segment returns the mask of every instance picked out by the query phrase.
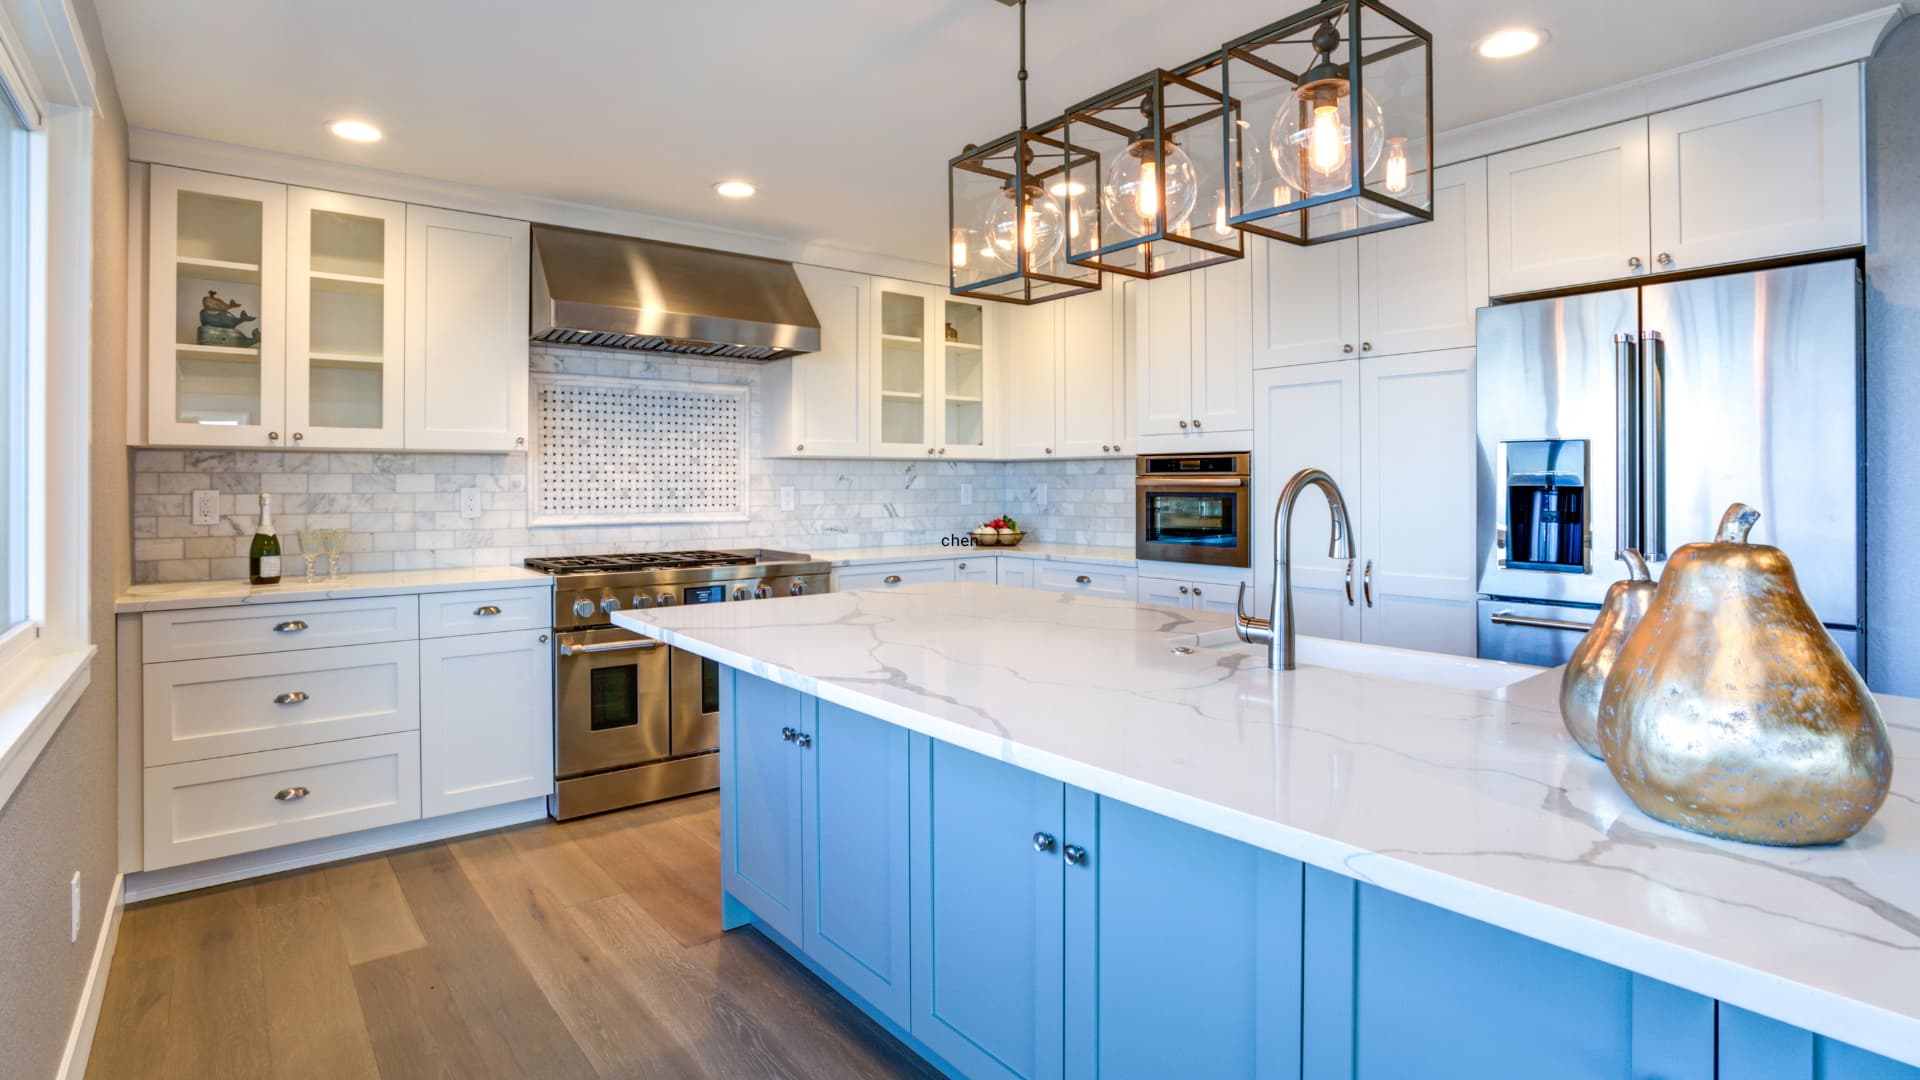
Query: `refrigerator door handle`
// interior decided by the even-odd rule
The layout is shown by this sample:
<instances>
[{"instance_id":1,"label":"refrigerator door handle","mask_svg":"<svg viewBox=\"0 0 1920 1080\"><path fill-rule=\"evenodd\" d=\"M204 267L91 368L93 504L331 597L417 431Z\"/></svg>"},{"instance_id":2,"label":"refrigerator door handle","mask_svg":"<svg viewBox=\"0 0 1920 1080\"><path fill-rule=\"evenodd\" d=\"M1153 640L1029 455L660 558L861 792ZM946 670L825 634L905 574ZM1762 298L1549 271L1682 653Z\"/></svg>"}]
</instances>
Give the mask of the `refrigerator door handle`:
<instances>
[{"instance_id":1,"label":"refrigerator door handle","mask_svg":"<svg viewBox=\"0 0 1920 1080\"><path fill-rule=\"evenodd\" d=\"M1647 562L1666 561L1664 525L1665 477L1664 392L1665 344L1659 331L1646 331L1641 336L1638 374L1640 403L1638 421L1641 437L1640 462L1640 519L1639 548Z\"/></svg>"},{"instance_id":2,"label":"refrigerator door handle","mask_svg":"<svg viewBox=\"0 0 1920 1080\"><path fill-rule=\"evenodd\" d=\"M1640 342L1634 335L1623 333L1614 336L1616 393L1616 506L1615 555L1640 543L1640 430L1637 420L1639 413Z\"/></svg>"}]
</instances>

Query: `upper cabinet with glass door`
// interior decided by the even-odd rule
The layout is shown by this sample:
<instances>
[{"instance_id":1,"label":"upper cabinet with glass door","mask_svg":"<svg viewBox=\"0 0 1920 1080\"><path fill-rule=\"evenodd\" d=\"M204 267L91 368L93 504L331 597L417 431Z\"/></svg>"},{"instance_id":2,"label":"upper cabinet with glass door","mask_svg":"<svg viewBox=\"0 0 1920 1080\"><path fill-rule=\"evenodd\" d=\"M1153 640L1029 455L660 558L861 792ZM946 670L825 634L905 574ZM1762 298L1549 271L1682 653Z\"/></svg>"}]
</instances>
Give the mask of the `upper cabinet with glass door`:
<instances>
[{"instance_id":1,"label":"upper cabinet with glass door","mask_svg":"<svg viewBox=\"0 0 1920 1080\"><path fill-rule=\"evenodd\" d=\"M292 445L337 448L397 448L403 445L404 255L405 204L294 187L288 194L289 289L288 293L287 422Z\"/></svg>"},{"instance_id":2,"label":"upper cabinet with glass door","mask_svg":"<svg viewBox=\"0 0 1920 1080\"><path fill-rule=\"evenodd\" d=\"M990 331L994 324L985 304L948 298L944 303L943 346L940 355L940 424L935 456L982 458L990 456L989 411L993 373L988 364L993 351Z\"/></svg>"},{"instance_id":3,"label":"upper cabinet with glass door","mask_svg":"<svg viewBox=\"0 0 1920 1080\"><path fill-rule=\"evenodd\" d=\"M988 304L949 298L944 289L916 283L876 280L873 284L875 386L872 455L878 457L935 457L982 458L991 457L996 320Z\"/></svg>"},{"instance_id":4,"label":"upper cabinet with glass door","mask_svg":"<svg viewBox=\"0 0 1920 1080\"><path fill-rule=\"evenodd\" d=\"M155 443L265 447L285 446L285 405L286 187L275 184L154 165L150 180L149 305L149 440Z\"/></svg>"}]
</instances>

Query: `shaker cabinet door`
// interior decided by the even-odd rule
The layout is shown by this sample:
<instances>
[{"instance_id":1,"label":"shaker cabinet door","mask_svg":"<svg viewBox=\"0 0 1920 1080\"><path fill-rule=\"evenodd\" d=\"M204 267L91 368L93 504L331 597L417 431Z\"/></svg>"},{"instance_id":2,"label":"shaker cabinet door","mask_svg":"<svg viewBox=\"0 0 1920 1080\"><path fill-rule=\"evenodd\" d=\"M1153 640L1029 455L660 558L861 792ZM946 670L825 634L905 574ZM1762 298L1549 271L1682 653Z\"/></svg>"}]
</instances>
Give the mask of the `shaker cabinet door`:
<instances>
[{"instance_id":1,"label":"shaker cabinet door","mask_svg":"<svg viewBox=\"0 0 1920 1080\"><path fill-rule=\"evenodd\" d=\"M1357 532L1354 561L1327 558L1331 512L1317 488L1305 492L1296 505L1290 537L1292 595L1297 634L1352 640L1360 639L1360 548L1367 540L1360 507L1360 365L1338 362L1262 371L1256 374L1254 467L1256 507L1273 508L1287 480L1304 467L1326 470L1347 497L1347 513ZM1253 562L1256 584L1248 605L1267 617L1273 581L1274 548L1271 528L1256 528Z\"/></svg>"},{"instance_id":2,"label":"shaker cabinet door","mask_svg":"<svg viewBox=\"0 0 1920 1080\"><path fill-rule=\"evenodd\" d=\"M1122 289L1113 287L1063 300L1050 306L1058 311L1060 334L1055 456L1094 457L1120 453L1124 425L1125 387L1120 298Z\"/></svg>"},{"instance_id":3,"label":"shaker cabinet door","mask_svg":"<svg viewBox=\"0 0 1920 1080\"><path fill-rule=\"evenodd\" d=\"M1358 246L1353 238L1303 248L1275 241L1249 239L1250 263L1254 368L1289 366L1357 358L1360 345Z\"/></svg>"},{"instance_id":4,"label":"shaker cabinet door","mask_svg":"<svg viewBox=\"0 0 1920 1080\"><path fill-rule=\"evenodd\" d=\"M1009 313L1003 383L1007 388L1007 403L1003 411L1002 456L1011 459L1047 459L1060 453L1056 442L1057 417L1064 408L1057 380L1059 370L1060 308L1077 300L1064 301L1015 309Z\"/></svg>"},{"instance_id":5,"label":"shaker cabinet door","mask_svg":"<svg viewBox=\"0 0 1920 1080\"><path fill-rule=\"evenodd\" d=\"M406 446L411 449L504 452L528 448L529 225L525 222L410 205L407 210L406 289Z\"/></svg>"},{"instance_id":6,"label":"shaker cabinet door","mask_svg":"<svg viewBox=\"0 0 1920 1080\"><path fill-rule=\"evenodd\" d=\"M1195 360L1195 319L1202 313L1194 306L1194 272L1129 284L1136 337L1138 414L1140 435L1177 435L1189 431L1192 417L1192 373Z\"/></svg>"},{"instance_id":7,"label":"shaker cabinet door","mask_svg":"<svg viewBox=\"0 0 1920 1080\"><path fill-rule=\"evenodd\" d=\"M1649 274L1648 120L1638 119L1494 155L1486 159L1490 290L1493 295L1512 295Z\"/></svg>"},{"instance_id":8,"label":"shaker cabinet door","mask_svg":"<svg viewBox=\"0 0 1920 1080\"><path fill-rule=\"evenodd\" d=\"M308 448L397 448L403 445L405 347L404 320L406 207L400 203L302 188L288 190L287 246L288 252L286 419L289 445Z\"/></svg>"},{"instance_id":9,"label":"shaker cabinet door","mask_svg":"<svg viewBox=\"0 0 1920 1080\"><path fill-rule=\"evenodd\" d=\"M789 941L801 943L803 897L802 756L795 734L803 730L814 700L764 679L729 669L723 679L721 766L722 889Z\"/></svg>"},{"instance_id":10,"label":"shaker cabinet door","mask_svg":"<svg viewBox=\"0 0 1920 1080\"><path fill-rule=\"evenodd\" d=\"M821 325L821 347L817 352L802 354L769 366L768 383L775 409L782 412L773 420L780 433L773 449L777 454L836 458L865 456L868 450L869 369L868 282L864 275L797 264L794 269Z\"/></svg>"},{"instance_id":11,"label":"shaker cabinet door","mask_svg":"<svg viewBox=\"0 0 1920 1080\"><path fill-rule=\"evenodd\" d=\"M554 657L548 630L497 633L425 639L420 642L422 816L429 817L549 795L554 787L552 710Z\"/></svg>"},{"instance_id":12,"label":"shaker cabinet door","mask_svg":"<svg viewBox=\"0 0 1920 1080\"><path fill-rule=\"evenodd\" d=\"M1247 260L1237 259L1186 275L1195 278L1196 344L1193 353L1191 404L1193 430L1203 434L1207 432L1247 431L1252 429L1251 386L1252 370L1250 316L1252 277Z\"/></svg>"},{"instance_id":13,"label":"shaker cabinet door","mask_svg":"<svg viewBox=\"0 0 1920 1080\"><path fill-rule=\"evenodd\" d=\"M1366 358L1476 345L1476 313L1488 300L1485 160L1479 158L1435 171L1434 219L1358 238L1361 357Z\"/></svg>"}]
</instances>

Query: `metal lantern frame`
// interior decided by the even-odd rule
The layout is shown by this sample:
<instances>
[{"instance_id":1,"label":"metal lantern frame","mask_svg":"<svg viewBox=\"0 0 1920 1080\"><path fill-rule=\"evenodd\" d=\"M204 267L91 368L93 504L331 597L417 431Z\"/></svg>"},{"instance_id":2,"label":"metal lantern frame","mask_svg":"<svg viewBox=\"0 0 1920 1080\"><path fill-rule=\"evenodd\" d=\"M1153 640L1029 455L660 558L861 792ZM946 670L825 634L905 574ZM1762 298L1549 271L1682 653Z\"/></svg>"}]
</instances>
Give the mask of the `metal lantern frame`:
<instances>
[{"instance_id":1,"label":"metal lantern frame","mask_svg":"<svg viewBox=\"0 0 1920 1080\"><path fill-rule=\"evenodd\" d=\"M1219 177L1226 188L1235 183L1239 112L1224 89L1206 85L1197 78L1225 64L1224 50L1174 69L1158 68L1078 103L1065 112L1066 151L1075 171L1090 165L1090 182L1068 186L1066 213L1088 223L1077 240L1070 232L1066 260L1071 264L1139 279L1166 277L1243 257L1245 240L1237 229L1230 238L1208 240L1191 227L1185 234L1167 229L1166 148L1168 140L1213 122L1221 128L1216 145L1191 148L1190 156L1219 154L1227 170ZM1100 192L1105 179L1102 159L1090 144L1095 131L1133 143L1151 141L1159 208L1155 230L1106 242L1106 216ZM1171 245L1191 256L1190 260L1155 268L1153 245ZM1199 101L1169 101L1170 91L1178 91Z\"/></svg>"},{"instance_id":2,"label":"metal lantern frame","mask_svg":"<svg viewBox=\"0 0 1920 1080\"><path fill-rule=\"evenodd\" d=\"M1025 220L1035 194L1046 195L1046 185L1068 175L1075 162L1064 138L1065 119L1056 117L1033 128L1022 128L977 147L972 147L950 160L948 173L949 237L972 236L973 225L961 223L962 199L956 179L963 173L991 178L1004 189L1018 192L1018 221ZM1044 267L1032 266L1032 253L1022 249L1018 265L1003 273L961 283L961 266L949 258L950 290L951 294L1023 305L1042 303L1098 290L1103 282L1097 268L1076 266L1057 256Z\"/></svg>"},{"instance_id":3,"label":"metal lantern frame","mask_svg":"<svg viewBox=\"0 0 1920 1080\"><path fill-rule=\"evenodd\" d=\"M1351 142L1362 144L1364 139L1363 90L1366 67L1420 49L1425 59L1424 107L1427 202L1423 207L1368 185L1366 155L1358 144L1350 150L1351 170L1347 186L1341 190L1260 209L1246 206L1250 170L1256 163L1239 156L1229 156L1238 210L1228 221L1240 230L1297 245L1310 245L1433 220L1433 71L1431 34L1393 9L1375 0L1329 0L1231 41L1223 47L1223 88L1231 98L1235 69L1244 64L1285 81L1289 95L1303 84L1309 69L1294 73L1260 55L1259 50L1275 45L1310 46L1315 30L1332 20L1343 31L1347 57L1344 67L1349 86L1343 108ZM1352 202L1357 212L1352 223L1315 233L1315 220L1343 202ZM1397 27L1400 33L1364 35L1362 15L1369 10ZM1364 210L1393 211L1367 222ZM1368 45L1386 42L1369 55Z\"/></svg>"}]
</instances>

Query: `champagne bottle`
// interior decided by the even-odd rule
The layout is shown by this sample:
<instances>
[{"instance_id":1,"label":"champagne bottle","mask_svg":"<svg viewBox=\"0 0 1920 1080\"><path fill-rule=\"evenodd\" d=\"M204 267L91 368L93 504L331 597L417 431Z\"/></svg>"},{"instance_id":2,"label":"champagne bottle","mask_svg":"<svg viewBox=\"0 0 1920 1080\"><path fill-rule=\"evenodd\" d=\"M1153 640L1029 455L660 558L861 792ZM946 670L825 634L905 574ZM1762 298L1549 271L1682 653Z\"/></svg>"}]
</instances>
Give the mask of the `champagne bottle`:
<instances>
[{"instance_id":1,"label":"champagne bottle","mask_svg":"<svg viewBox=\"0 0 1920 1080\"><path fill-rule=\"evenodd\" d=\"M249 570L250 582L255 585L275 585L281 581L281 547L271 521L270 495L263 492L260 496L260 520L249 551Z\"/></svg>"}]
</instances>

